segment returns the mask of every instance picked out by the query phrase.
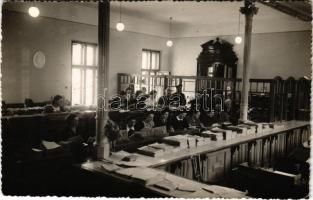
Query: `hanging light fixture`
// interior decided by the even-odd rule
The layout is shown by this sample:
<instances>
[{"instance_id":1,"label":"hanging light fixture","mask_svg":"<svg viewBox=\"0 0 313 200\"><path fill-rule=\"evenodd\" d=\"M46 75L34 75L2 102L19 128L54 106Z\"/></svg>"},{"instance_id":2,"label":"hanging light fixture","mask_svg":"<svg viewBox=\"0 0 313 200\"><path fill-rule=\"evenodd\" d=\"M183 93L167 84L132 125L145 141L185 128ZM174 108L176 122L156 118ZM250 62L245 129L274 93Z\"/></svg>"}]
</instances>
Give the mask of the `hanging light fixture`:
<instances>
[{"instance_id":1,"label":"hanging light fixture","mask_svg":"<svg viewBox=\"0 0 313 200\"><path fill-rule=\"evenodd\" d=\"M240 35L240 13L239 11L239 15L238 19L239 17L238 24L238 33L236 37L235 38L235 43L237 44L241 44L242 41L242 37Z\"/></svg>"},{"instance_id":2,"label":"hanging light fixture","mask_svg":"<svg viewBox=\"0 0 313 200\"><path fill-rule=\"evenodd\" d=\"M30 8L29 6L28 12L30 16L35 18L39 16L40 12L38 8L33 4Z\"/></svg>"},{"instance_id":3,"label":"hanging light fixture","mask_svg":"<svg viewBox=\"0 0 313 200\"><path fill-rule=\"evenodd\" d=\"M172 17L170 17L169 32L169 38L166 43L167 46L170 47L173 45L173 41L171 39L171 35L172 21Z\"/></svg>"},{"instance_id":4,"label":"hanging light fixture","mask_svg":"<svg viewBox=\"0 0 313 200\"><path fill-rule=\"evenodd\" d=\"M119 31L123 31L125 29L125 25L122 23L121 18L121 3L120 1L119 12L119 21L116 25L116 29Z\"/></svg>"}]
</instances>

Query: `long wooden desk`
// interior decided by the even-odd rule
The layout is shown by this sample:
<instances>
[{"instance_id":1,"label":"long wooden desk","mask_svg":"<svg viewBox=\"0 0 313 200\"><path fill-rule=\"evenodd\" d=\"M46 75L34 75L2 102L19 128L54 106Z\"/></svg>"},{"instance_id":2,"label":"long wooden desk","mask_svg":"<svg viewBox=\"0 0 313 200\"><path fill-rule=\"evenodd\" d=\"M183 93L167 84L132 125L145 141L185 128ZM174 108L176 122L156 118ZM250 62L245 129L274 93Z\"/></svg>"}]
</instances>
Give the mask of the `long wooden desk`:
<instances>
[{"instance_id":1,"label":"long wooden desk","mask_svg":"<svg viewBox=\"0 0 313 200\"><path fill-rule=\"evenodd\" d=\"M150 191L159 195L167 197L186 198L248 198L244 193L233 189L214 185L209 185L197 182L168 173L161 170L150 168L143 167L139 167L131 168L133 173L146 173L153 174L157 176L161 176L177 185L177 189L169 191L156 187L152 184L148 184L136 178L128 176L124 176L114 172L110 172L102 168L103 163L102 161L90 161L92 162L87 162L81 165L81 168L90 172L96 173L102 176L109 176L128 183L141 185L141 186Z\"/></svg>"},{"instance_id":2,"label":"long wooden desk","mask_svg":"<svg viewBox=\"0 0 313 200\"><path fill-rule=\"evenodd\" d=\"M140 154L134 154L139 157L138 160L144 161L147 165L144 166L149 167L156 167L164 165L188 158L191 156L199 154L215 152L226 149L253 141L265 138L297 129L302 128L309 126L309 122L303 121L290 121L286 122L282 122L279 124L283 124L286 126L280 130L273 130L264 132L253 135L245 136L238 137L233 139L220 141L212 141L209 145L205 146L201 146L194 148L184 149L178 152L167 154L160 157L153 157L147 156Z\"/></svg>"},{"instance_id":3,"label":"long wooden desk","mask_svg":"<svg viewBox=\"0 0 313 200\"><path fill-rule=\"evenodd\" d=\"M276 130L275 129L255 134L256 135L243 136L224 141L213 141L208 145L191 148L168 154L158 157L152 157L136 154L137 160L133 162L116 162L130 166L135 166L149 168L157 168L155 172L163 171L164 173L168 172L177 176L176 180L181 181L186 181L186 179L179 179L183 177L189 179L190 184L202 187L202 184L195 181L207 183L212 183L216 182L222 178L236 165L245 162L255 165L268 167L272 165L276 158L287 154L291 149L300 145L310 137L310 122L306 121L290 121L286 122L281 122L278 124L284 124L284 128ZM108 172L103 169L97 169L96 165L99 165L105 161L98 161L96 162L86 163L81 166L84 169L90 171L95 171L118 178L122 178L111 172ZM189 168L193 168L192 159L197 156L201 157L201 170L200 177L194 177L194 171L191 173ZM186 195L176 194L157 190L146 185L145 187L154 191L163 193L165 196L186 197Z\"/></svg>"}]
</instances>

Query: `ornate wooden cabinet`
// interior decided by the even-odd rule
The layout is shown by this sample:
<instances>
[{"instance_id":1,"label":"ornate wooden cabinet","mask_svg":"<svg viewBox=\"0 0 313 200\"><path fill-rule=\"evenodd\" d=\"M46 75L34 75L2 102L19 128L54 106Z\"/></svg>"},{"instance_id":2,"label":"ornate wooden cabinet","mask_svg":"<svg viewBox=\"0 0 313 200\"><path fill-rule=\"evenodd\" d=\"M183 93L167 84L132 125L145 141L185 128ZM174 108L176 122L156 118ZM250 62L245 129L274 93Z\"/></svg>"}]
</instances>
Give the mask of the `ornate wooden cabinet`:
<instances>
[{"instance_id":1,"label":"ornate wooden cabinet","mask_svg":"<svg viewBox=\"0 0 313 200\"><path fill-rule=\"evenodd\" d=\"M237 63L238 59L236 54L233 50L233 45L224 40L221 40L217 37L216 40L211 40L201 45L202 51L197 59L197 76L211 77L218 78L236 78L237 68Z\"/></svg>"}]
</instances>

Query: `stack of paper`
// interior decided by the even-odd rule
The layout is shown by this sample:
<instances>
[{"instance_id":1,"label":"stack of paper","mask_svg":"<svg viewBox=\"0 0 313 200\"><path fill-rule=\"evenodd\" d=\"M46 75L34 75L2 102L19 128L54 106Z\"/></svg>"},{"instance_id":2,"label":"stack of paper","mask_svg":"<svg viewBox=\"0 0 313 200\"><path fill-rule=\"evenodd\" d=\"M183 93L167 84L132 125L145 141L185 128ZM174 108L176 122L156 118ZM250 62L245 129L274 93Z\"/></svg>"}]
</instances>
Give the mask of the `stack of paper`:
<instances>
[{"instance_id":1,"label":"stack of paper","mask_svg":"<svg viewBox=\"0 0 313 200\"><path fill-rule=\"evenodd\" d=\"M165 154L166 153L178 152L180 149L175 147L175 146L170 145L165 143L154 143L147 146L149 146L157 149L161 149L164 150Z\"/></svg>"},{"instance_id":2,"label":"stack of paper","mask_svg":"<svg viewBox=\"0 0 313 200\"><path fill-rule=\"evenodd\" d=\"M235 132L236 132L235 138L237 136L245 136L247 132L247 129L243 127L237 126L228 126L227 129L231 130Z\"/></svg>"},{"instance_id":3,"label":"stack of paper","mask_svg":"<svg viewBox=\"0 0 313 200\"><path fill-rule=\"evenodd\" d=\"M134 170L131 176L132 178L141 183L145 185L150 185L160 181L164 179L164 173L156 173L156 171L150 168L146 168L140 167L136 169L138 170Z\"/></svg>"},{"instance_id":4,"label":"stack of paper","mask_svg":"<svg viewBox=\"0 0 313 200\"><path fill-rule=\"evenodd\" d=\"M269 123L264 123L262 124L263 130L263 132L267 132L272 130L269 125Z\"/></svg>"},{"instance_id":5,"label":"stack of paper","mask_svg":"<svg viewBox=\"0 0 313 200\"><path fill-rule=\"evenodd\" d=\"M257 123L257 134L263 133L264 132L263 127L263 123Z\"/></svg>"},{"instance_id":6,"label":"stack of paper","mask_svg":"<svg viewBox=\"0 0 313 200\"><path fill-rule=\"evenodd\" d=\"M154 183L154 186L160 189L167 191L171 191L175 190L178 186L174 183L171 181L167 179L164 179L158 182Z\"/></svg>"},{"instance_id":7,"label":"stack of paper","mask_svg":"<svg viewBox=\"0 0 313 200\"><path fill-rule=\"evenodd\" d=\"M223 133L221 132L213 132L213 136L214 135L211 139L214 141L220 141L224 140Z\"/></svg>"},{"instance_id":8,"label":"stack of paper","mask_svg":"<svg viewBox=\"0 0 313 200\"><path fill-rule=\"evenodd\" d=\"M195 147L205 145L210 143L211 141L211 139L203 137L202 137L195 135L186 135L189 141L190 147Z\"/></svg>"},{"instance_id":9,"label":"stack of paper","mask_svg":"<svg viewBox=\"0 0 313 200\"><path fill-rule=\"evenodd\" d=\"M283 128L285 127L284 124L271 123L270 122L269 127L274 129L277 130L285 129Z\"/></svg>"},{"instance_id":10,"label":"stack of paper","mask_svg":"<svg viewBox=\"0 0 313 200\"><path fill-rule=\"evenodd\" d=\"M203 137L211 140L212 141L216 141L217 140L216 135L216 134L208 130L201 133L202 138Z\"/></svg>"},{"instance_id":11,"label":"stack of paper","mask_svg":"<svg viewBox=\"0 0 313 200\"><path fill-rule=\"evenodd\" d=\"M149 146L146 146L138 148L138 152L141 154L153 157L158 157L164 155L165 151L162 149L156 148Z\"/></svg>"},{"instance_id":12,"label":"stack of paper","mask_svg":"<svg viewBox=\"0 0 313 200\"><path fill-rule=\"evenodd\" d=\"M171 136L163 138L163 142L167 144L175 146L179 146L181 148L187 148L188 144L187 146L187 138L183 135L177 135L175 136Z\"/></svg>"},{"instance_id":13,"label":"stack of paper","mask_svg":"<svg viewBox=\"0 0 313 200\"><path fill-rule=\"evenodd\" d=\"M212 128L211 131L217 133L221 133L223 134L223 138L224 140L228 140L233 138L232 134L233 136L233 134L232 130L228 130L219 128Z\"/></svg>"},{"instance_id":14,"label":"stack of paper","mask_svg":"<svg viewBox=\"0 0 313 200\"><path fill-rule=\"evenodd\" d=\"M256 133L256 130L254 126L250 126L246 124L239 124L238 127L240 128L245 129L246 134L244 135L252 135Z\"/></svg>"}]
</instances>

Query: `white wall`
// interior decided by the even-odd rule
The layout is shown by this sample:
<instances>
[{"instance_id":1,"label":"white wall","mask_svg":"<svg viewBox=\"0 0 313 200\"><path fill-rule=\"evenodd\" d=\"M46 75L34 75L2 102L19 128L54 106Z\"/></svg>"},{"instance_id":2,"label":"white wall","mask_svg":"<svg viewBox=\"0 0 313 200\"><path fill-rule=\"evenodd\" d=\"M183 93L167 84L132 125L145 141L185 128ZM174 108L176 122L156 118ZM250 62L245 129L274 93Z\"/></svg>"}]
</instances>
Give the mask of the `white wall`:
<instances>
[{"instance_id":1,"label":"white wall","mask_svg":"<svg viewBox=\"0 0 313 200\"><path fill-rule=\"evenodd\" d=\"M277 75L287 79L290 76L297 78L304 76L310 76L311 72L311 65L310 61L311 55L311 31L296 31L298 32L268 33L253 34L252 38L251 61L252 72L251 77L254 78L272 78ZM173 74L180 75L196 75L196 68L197 62L196 60L201 51L201 47L200 45L208 41L217 38L215 37L187 37L183 38L176 38L174 41L174 45L172 51L171 70ZM237 77L242 77L243 47L243 43L239 45L234 45L234 49L239 59L238 64ZM222 36L221 38L233 44L235 36Z\"/></svg>"},{"instance_id":2,"label":"white wall","mask_svg":"<svg viewBox=\"0 0 313 200\"><path fill-rule=\"evenodd\" d=\"M45 6L40 7L42 15L46 14L51 17L31 18L27 13L25 3L19 8L13 7L9 9L20 11L18 12L4 10L2 18L3 22L2 59L2 75L3 99L8 102L22 102L27 96L35 101L41 101L48 100L52 95L60 94L70 98L71 90L71 40L97 43L97 7L83 7L79 5L57 4L53 7ZM134 16L124 16L123 21L127 27L125 32L117 32L114 27L118 19L118 15L112 11L111 17L109 86L114 94L117 87L117 72L132 73L139 73L141 64L141 52L142 48L161 50L161 70L171 70L174 75L196 75L196 60L201 50L200 45L217 37L214 35L222 35L221 38L233 43L234 36L230 35L237 30L235 26L237 19L232 20L232 25L215 23L216 27L210 26L184 26L178 25L173 27L174 45L171 49L165 45L168 34L168 24L142 17ZM252 78L270 78L279 75L285 78L292 76L296 78L306 75L310 77L310 52L311 38L310 23L305 23L290 17L278 18L275 22L260 11L253 26L251 63L253 68ZM32 63L33 54L39 50L43 51L46 55L46 65L44 69L35 69ZM242 64L243 44L233 46L239 58L238 69L238 78L242 73Z\"/></svg>"},{"instance_id":3,"label":"white wall","mask_svg":"<svg viewBox=\"0 0 313 200\"><path fill-rule=\"evenodd\" d=\"M71 41L75 40L87 42L97 43L98 30L96 26L44 17L40 17L35 19L24 13L14 12L5 10L3 13L3 24L2 29L3 33L2 48L3 59L2 66L2 81L3 91L2 98L7 102L21 102L26 98L31 98L35 101L42 101L49 100L51 96L58 94L65 95L69 100L71 93ZM118 32L111 28L110 39L110 83L109 87L112 88L112 92L115 93L117 85L117 72L134 73L139 73L141 65L141 50L144 48L160 50L162 59L161 70L168 70L168 49L165 44L166 39L158 36L125 31L123 32ZM43 51L46 56L46 66L42 69L36 69L32 63L32 57L37 50Z\"/></svg>"}]
</instances>

